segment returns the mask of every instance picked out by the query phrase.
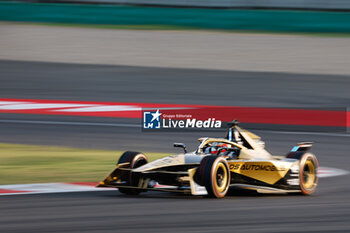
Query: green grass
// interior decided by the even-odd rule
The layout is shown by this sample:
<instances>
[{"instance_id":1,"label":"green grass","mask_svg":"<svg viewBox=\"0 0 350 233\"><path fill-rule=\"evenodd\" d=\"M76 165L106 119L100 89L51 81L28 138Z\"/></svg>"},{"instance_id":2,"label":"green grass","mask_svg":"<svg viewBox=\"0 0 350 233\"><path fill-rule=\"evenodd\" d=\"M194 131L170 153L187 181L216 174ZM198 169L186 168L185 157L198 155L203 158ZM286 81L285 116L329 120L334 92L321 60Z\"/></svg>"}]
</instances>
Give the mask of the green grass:
<instances>
[{"instance_id":1,"label":"green grass","mask_svg":"<svg viewBox=\"0 0 350 233\"><path fill-rule=\"evenodd\" d=\"M27 145L5 144L0 144L0 184L16 184L33 183L56 182L89 182L99 181L105 178L113 169L119 157L124 152L120 151L92 150L62 147L42 146ZM152 160L169 155L161 153L144 153Z\"/></svg>"}]
</instances>

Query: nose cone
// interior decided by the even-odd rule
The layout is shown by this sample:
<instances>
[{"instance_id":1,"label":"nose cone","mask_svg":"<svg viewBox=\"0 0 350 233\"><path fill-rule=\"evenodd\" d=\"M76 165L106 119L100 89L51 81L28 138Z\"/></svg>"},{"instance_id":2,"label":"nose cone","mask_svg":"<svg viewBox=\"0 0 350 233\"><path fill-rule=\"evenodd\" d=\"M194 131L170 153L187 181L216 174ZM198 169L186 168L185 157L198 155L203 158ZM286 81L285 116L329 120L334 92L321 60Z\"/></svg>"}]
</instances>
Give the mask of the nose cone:
<instances>
[{"instance_id":1,"label":"nose cone","mask_svg":"<svg viewBox=\"0 0 350 233\"><path fill-rule=\"evenodd\" d=\"M177 155L173 155L162 158L148 163L140 167L133 170L135 172L142 172L156 169L164 167L171 166L181 165L185 164L185 154L175 154Z\"/></svg>"}]
</instances>

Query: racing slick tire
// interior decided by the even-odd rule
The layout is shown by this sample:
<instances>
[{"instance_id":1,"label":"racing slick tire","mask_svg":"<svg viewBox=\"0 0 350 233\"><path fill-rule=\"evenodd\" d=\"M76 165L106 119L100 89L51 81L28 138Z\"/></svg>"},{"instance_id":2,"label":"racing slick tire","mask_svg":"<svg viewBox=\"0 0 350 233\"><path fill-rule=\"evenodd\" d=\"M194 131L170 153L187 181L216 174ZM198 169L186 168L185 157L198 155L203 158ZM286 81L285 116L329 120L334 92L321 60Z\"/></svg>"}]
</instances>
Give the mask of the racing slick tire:
<instances>
[{"instance_id":1,"label":"racing slick tire","mask_svg":"<svg viewBox=\"0 0 350 233\"><path fill-rule=\"evenodd\" d=\"M210 197L219 198L223 198L227 193L229 188L230 182L230 175L229 166L227 162L223 157L213 156L207 156L203 158L198 169L199 169L199 177L200 181L205 187Z\"/></svg>"},{"instance_id":2,"label":"racing slick tire","mask_svg":"<svg viewBox=\"0 0 350 233\"><path fill-rule=\"evenodd\" d=\"M119 159L117 164L126 163L126 162L130 163L129 168L133 169L141 166L149 162L147 156L139 152L127 151L122 154L122 155ZM125 171L124 178L127 183L127 185L131 185L132 186L137 185L137 180L133 179L133 173L129 171ZM122 188L118 188L120 192L128 195L136 195L138 194L143 191L138 189Z\"/></svg>"},{"instance_id":3,"label":"racing slick tire","mask_svg":"<svg viewBox=\"0 0 350 233\"><path fill-rule=\"evenodd\" d=\"M317 172L319 166L318 161L315 155L311 153L299 152L294 152L296 153L291 153L286 157L288 158L292 158L300 160L299 165L299 184L301 193L305 195L309 195L313 193L315 190L317 186L318 182L318 176Z\"/></svg>"}]
</instances>

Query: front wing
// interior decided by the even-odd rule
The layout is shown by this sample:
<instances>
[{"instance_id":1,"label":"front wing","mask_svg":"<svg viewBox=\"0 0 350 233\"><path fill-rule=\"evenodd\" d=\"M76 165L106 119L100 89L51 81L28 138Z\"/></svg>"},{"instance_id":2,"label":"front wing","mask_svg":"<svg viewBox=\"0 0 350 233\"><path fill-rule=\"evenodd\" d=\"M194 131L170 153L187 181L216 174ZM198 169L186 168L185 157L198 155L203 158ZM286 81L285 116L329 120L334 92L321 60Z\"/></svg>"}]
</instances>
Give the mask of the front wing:
<instances>
[{"instance_id":1,"label":"front wing","mask_svg":"<svg viewBox=\"0 0 350 233\"><path fill-rule=\"evenodd\" d=\"M132 169L127 168L130 163L126 163L122 164L118 164L112 173L107 176L103 181L99 183L97 187L104 187L127 188L137 189L143 191L149 190L181 193L195 195L206 195L207 193L205 187L197 184L194 180L194 176L196 172L197 168L191 168L184 171L169 171L161 170L141 172L132 172ZM131 180L136 182L127 182L124 180Z\"/></svg>"}]
</instances>

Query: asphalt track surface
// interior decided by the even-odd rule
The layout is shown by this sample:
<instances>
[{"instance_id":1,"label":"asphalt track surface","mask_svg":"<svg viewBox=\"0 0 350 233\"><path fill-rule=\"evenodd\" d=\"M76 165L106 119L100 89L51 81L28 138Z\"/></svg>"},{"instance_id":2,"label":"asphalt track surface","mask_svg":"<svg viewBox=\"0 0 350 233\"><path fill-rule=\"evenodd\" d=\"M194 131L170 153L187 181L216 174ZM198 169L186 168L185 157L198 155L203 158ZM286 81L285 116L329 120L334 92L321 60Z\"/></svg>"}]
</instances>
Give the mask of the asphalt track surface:
<instances>
[{"instance_id":1,"label":"asphalt track surface","mask_svg":"<svg viewBox=\"0 0 350 233\"><path fill-rule=\"evenodd\" d=\"M0 232L350 232L350 184L349 175L320 179L319 186L315 194L311 196L287 195L261 195L233 192L227 198L218 200L201 197L193 197L163 193L148 192L136 197L128 197L120 194L116 191L4 196L0 197ZM294 105L313 106L320 104L333 104L346 105L349 101L349 77L341 76L319 76L296 74L287 74L236 72L108 66L98 66L2 61L0 65L1 75L0 93L2 98L17 98L148 102L157 102L235 105L249 105L290 106ZM181 133L146 133L131 125L137 125L138 120L5 114L0 114L0 142L58 145L107 149L175 152L179 150L171 147L173 141L180 141L186 143L190 149L195 146L197 137L204 136L203 132ZM268 150L275 154L284 154L298 141L315 141L313 152L318 156L320 165L350 170L349 145L350 136L344 133L335 134L274 131L258 131L266 142ZM220 136L224 132L204 132L209 136ZM103 126L98 123L111 123L117 126ZM246 88L231 88L235 85L242 85ZM304 85L296 84L294 80L298 80ZM84 122L85 125L71 124ZM248 87L253 90L246 93ZM6 120L15 121L9 124Z\"/></svg>"},{"instance_id":2,"label":"asphalt track surface","mask_svg":"<svg viewBox=\"0 0 350 233\"><path fill-rule=\"evenodd\" d=\"M287 73L227 71L192 69L158 68L127 66L97 65L87 65L56 63L9 61L0 60L0 93L2 98L54 99L61 100L103 101L122 102L138 102L163 103L217 105L230 106L292 107L315 107L328 108L337 107L344 108L349 104L350 94L349 90L350 82L350 76L332 75L314 75Z\"/></svg>"}]
</instances>

